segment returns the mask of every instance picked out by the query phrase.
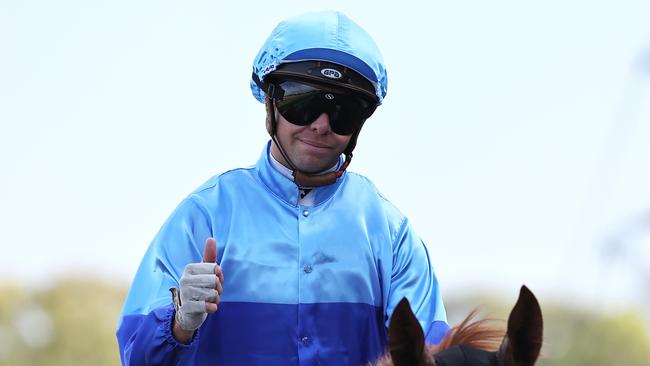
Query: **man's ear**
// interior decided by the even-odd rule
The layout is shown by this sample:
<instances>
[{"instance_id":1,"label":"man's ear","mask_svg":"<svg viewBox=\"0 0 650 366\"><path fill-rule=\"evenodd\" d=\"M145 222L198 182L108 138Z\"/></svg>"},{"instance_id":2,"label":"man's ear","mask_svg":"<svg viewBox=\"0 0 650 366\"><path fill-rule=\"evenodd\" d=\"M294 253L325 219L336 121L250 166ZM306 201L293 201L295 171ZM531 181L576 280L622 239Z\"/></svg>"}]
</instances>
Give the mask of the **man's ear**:
<instances>
[{"instance_id":1,"label":"man's ear","mask_svg":"<svg viewBox=\"0 0 650 366\"><path fill-rule=\"evenodd\" d=\"M543 320L540 306L537 300L533 294L526 286L522 286L520 292L519 297L508 319L508 327L506 336L503 341L497 355L504 366L533 366L538 357L541 349L543 338Z\"/></svg>"},{"instance_id":2,"label":"man's ear","mask_svg":"<svg viewBox=\"0 0 650 366\"><path fill-rule=\"evenodd\" d=\"M407 299L403 298L394 310L390 321L388 333L390 353L395 366L406 365L420 365L424 354L425 341L422 329L417 319L411 310L410 305Z\"/></svg>"}]
</instances>

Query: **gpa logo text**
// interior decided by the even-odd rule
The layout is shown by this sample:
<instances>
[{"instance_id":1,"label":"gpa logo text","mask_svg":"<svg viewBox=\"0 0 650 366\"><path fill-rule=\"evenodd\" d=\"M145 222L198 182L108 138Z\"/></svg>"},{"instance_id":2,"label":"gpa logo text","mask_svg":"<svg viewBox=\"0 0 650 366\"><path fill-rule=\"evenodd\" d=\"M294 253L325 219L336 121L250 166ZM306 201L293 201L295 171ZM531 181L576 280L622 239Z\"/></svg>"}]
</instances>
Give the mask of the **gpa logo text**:
<instances>
[{"instance_id":1,"label":"gpa logo text","mask_svg":"<svg viewBox=\"0 0 650 366\"><path fill-rule=\"evenodd\" d=\"M330 68L325 68L321 70L321 74L326 77L328 78L335 79L340 79L342 76L341 72L340 72L337 70Z\"/></svg>"}]
</instances>

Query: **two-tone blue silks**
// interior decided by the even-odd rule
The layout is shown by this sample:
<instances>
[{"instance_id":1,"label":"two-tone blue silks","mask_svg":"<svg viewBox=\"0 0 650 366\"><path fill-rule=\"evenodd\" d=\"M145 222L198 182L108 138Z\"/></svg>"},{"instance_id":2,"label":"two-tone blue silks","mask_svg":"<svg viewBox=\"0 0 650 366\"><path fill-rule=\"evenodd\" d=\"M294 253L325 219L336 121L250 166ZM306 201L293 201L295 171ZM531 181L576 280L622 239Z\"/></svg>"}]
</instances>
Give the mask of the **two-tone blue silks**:
<instances>
[{"instance_id":1,"label":"two-tone blue silks","mask_svg":"<svg viewBox=\"0 0 650 366\"><path fill-rule=\"evenodd\" d=\"M393 309L403 297L407 297L430 342L437 343L448 329L445 311L427 249L401 213L381 195L370 181L358 174L347 172L332 185L315 188L315 205L300 206L298 187L270 165L268 144L256 166L233 170L212 178L182 201L163 226L148 249L134 279L118 325L117 336L123 365L362 365L382 354L386 344L386 328ZM186 263L200 262L205 241L209 236L217 240L218 259L225 275L224 290L218 312L209 315L188 345L178 343L171 334L171 325L174 314L169 288L177 286Z\"/></svg>"}]
</instances>

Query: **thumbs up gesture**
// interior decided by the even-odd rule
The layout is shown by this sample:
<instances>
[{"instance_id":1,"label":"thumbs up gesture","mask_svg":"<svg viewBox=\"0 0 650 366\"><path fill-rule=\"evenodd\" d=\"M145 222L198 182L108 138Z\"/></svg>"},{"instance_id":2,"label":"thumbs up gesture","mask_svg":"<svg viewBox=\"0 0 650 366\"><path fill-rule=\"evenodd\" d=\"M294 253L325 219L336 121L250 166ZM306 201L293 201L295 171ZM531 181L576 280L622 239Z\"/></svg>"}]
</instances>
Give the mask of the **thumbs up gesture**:
<instances>
[{"instance_id":1,"label":"thumbs up gesture","mask_svg":"<svg viewBox=\"0 0 650 366\"><path fill-rule=\"evenodd\" d=\"M220 300L220 296L223 291L222 283L224 279L221 267L216 263L217 253L215 239L210 237L206 241L204 249L202 263L191 263L185 266L184 273L180 280L180 296L175 318L177 326L186 331L193 331L199 328L206 318L208 313L213 313L217 311Z\"/></svg>"}]
</instances>

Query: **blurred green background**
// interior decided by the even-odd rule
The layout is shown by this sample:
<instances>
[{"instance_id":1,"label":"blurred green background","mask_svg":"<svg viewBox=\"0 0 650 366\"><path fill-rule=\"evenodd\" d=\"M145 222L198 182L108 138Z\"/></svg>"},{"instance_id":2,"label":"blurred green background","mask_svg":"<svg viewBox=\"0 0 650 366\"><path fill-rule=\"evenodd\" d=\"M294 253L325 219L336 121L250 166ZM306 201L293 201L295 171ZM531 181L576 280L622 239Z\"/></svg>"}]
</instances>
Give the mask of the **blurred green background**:
<instances>
[{"instance_id":1,"label":"blurred green background","mask_svg":"<svg viewBox=\"0 0 650 366\"><path fill-rule=\"evenodd\" d=\"M71 276L57 281L54 285L38 290L23 288L8 282L0 286L0 366L31 365L71 366L92 365L120 365L114 330L128 286L111 284L105 281ZM546 303L540 299L545 321L545 340L542 359L537 364L541 366L612 365L640 366L650 364L650 337L647 326L647 320L640 309L631 308L617 312L599 313L592 310L559 303ZM517 291L513 289L512 300L478 295L453 297L446 300L450 323L457 323L472 309L479 305L480 315L505 320L515 300ZM496 323L505 326L505 321Z\"/></svg>"}]
</instances>

